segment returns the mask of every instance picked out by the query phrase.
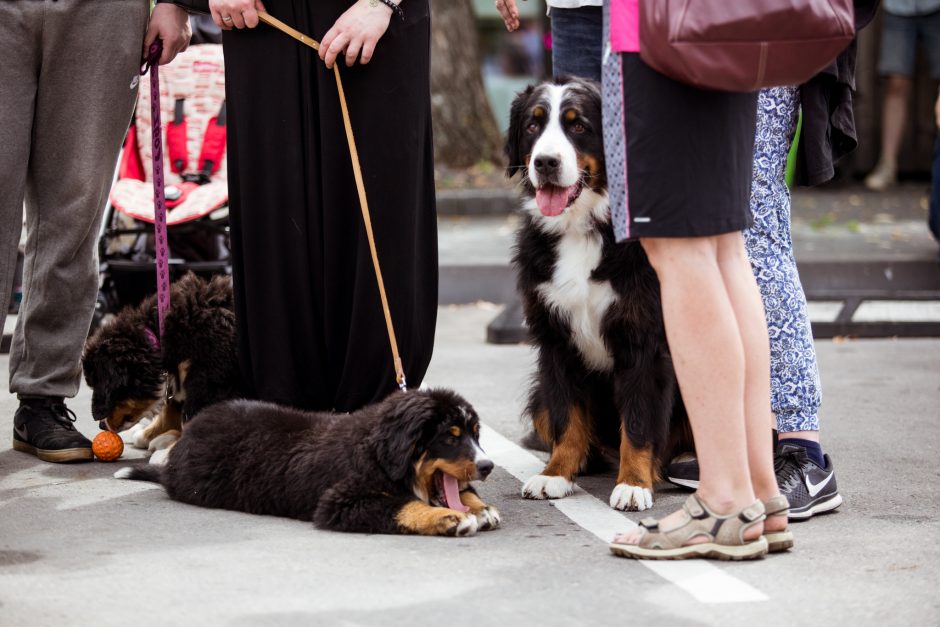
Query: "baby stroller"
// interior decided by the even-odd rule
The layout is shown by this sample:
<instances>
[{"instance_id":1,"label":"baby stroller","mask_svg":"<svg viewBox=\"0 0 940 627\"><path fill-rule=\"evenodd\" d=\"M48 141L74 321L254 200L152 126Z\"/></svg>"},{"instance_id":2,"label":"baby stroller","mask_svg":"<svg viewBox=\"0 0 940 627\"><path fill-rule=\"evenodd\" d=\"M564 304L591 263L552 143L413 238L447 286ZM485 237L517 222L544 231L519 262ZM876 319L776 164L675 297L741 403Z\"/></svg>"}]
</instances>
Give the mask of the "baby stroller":
<instances>
[{"instance_id":1,"label":"baby stroller","mask_svg":"<svg viewBox=\"0 0 940 627\"><path fill-rule=\"evenodd\" d=\"M193 45L170 64L160 68L160 99L164 138L164 171L171 281L190 271L205 277L231 271L228 231L228 196L225 149L226 142L224 68L221 44ZM154 240L154 218L151 128L151 99L149 79L141 81L135 117L125 140L117 176L102 223L99 240L100 288L92 329L96 328L107 316L156 292Z\"/></svg>"}]
</instances>

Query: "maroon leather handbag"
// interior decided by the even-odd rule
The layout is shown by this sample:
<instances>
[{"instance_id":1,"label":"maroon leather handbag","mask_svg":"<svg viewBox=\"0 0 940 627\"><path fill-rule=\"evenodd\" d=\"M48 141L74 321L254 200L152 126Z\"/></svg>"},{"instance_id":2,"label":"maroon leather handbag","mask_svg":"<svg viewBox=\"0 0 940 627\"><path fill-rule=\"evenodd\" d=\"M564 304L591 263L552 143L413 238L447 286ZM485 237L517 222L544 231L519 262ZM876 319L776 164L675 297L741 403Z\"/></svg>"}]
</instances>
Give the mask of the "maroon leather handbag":
<instances>
[{"instance_id":1,"label":"maroon leather handbag","mask_svg":"<svg viewBox=\"0 0 940 627\"><path fill-rule=\"evenodd\" d=\"M673 79L706 89L739 92L754 91L764 87L800 84L807 81L833 60L855 37L853 0L640 0L640 56L646 64Z\"/></svg>"}]
</instances>

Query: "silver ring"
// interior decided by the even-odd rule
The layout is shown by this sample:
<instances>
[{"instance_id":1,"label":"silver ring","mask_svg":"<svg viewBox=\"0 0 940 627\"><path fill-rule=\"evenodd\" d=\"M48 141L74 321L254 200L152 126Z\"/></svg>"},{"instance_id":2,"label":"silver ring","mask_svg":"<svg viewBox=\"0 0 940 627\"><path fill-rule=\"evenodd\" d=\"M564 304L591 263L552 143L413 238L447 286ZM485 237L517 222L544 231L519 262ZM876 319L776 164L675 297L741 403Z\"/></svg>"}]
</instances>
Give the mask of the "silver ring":
<instances>
[{"instance_id":1,"label":"silver ring","mask_svg":"<svg viewBox=\"0 0 940 627\"><path fill-rule=\"evenodd\" d=\"M232 22L233 20L233 18L229 16L223 16L222 19L222 21L227 22Z\"/></svg>"}]
</instances>

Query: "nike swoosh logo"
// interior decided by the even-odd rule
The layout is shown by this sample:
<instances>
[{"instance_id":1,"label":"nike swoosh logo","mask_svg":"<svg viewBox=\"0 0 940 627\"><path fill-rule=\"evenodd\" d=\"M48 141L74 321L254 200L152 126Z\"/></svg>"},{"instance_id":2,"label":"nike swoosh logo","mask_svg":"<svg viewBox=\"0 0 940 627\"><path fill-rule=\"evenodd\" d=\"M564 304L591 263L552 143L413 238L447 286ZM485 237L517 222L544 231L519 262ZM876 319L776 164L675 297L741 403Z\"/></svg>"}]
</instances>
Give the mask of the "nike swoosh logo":
<instances>
[{"instance_id":1,"label":"nike swoosh logo","mask_svg":"<svg viewBox=\"0 0 940 627\"><path fill-rule=\"evenodd\" d=\"M14 425L14 430L19 437L23 440L28 442L28 432L24 425L23 427L18 427Z\"/></svg>"},{"instance_id":2,"label":"nike swoosh logo","mask_svg":"<svg viewBox=\"0 0 940 627\"><path fill-rule=\"evenodd\" d=\"M805 478L805 482L810 496L815 497L830 481L834 475L834 473L830 473L826 478L819 483L814 485L811 481L807 475Z\"/></svg>"}]
</instances>

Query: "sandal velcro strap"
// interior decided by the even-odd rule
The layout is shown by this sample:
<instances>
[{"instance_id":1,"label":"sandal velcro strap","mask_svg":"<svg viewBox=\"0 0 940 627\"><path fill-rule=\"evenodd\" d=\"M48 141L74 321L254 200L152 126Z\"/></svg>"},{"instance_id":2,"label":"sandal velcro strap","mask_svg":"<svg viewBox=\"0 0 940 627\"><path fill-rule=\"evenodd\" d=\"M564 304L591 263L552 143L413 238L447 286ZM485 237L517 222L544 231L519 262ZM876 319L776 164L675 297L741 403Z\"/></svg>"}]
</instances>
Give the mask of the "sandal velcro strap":
<instances>
[{"instance_id":1,"label":"sandal velcro strap","mask_svg":"<svg viewBox=\"0 0 940 627\"><path fill-rule=\"evenodd\" d=\"M740 511L739 518L744 522L749 523L758 521L764 518L765 514L763 504L759 501L756 502Z\"/></svg>"},{"instance_id":2,"label":"sandal velcro strap","mask_svg":"<svg viewBox=\"0 0 940 627\"><path fill-rule=\"evenodd\" d=\"M642 527L646 529L651 531L658 530L659 525L659 521L651 517L640 520L638 524Z\"/></svg>"},{"instance_id":3,"label":"sandal velcro strap","mask_svg":"<svg viewBox=\"0 0 940 627\"><path fill-rule=\"evenodd\" d=\"M784 515L789 513L789 503L786 497L782 495L778 495L766 501L764 504L766 511L765 513L767 517L778 515Z\"/></svg>"},{"instance_id":4,"label":"sandal velcro strap","mask_svg":"<svg viewBox=\"0 0 940 627\"><path fill-rule=\"evenodd\" d=\"M692 518L697 520L707 518L709 514L694 494L689 496L689 497L684 504L683 507L690 516Z\"/></svg>"}]
</instances>

